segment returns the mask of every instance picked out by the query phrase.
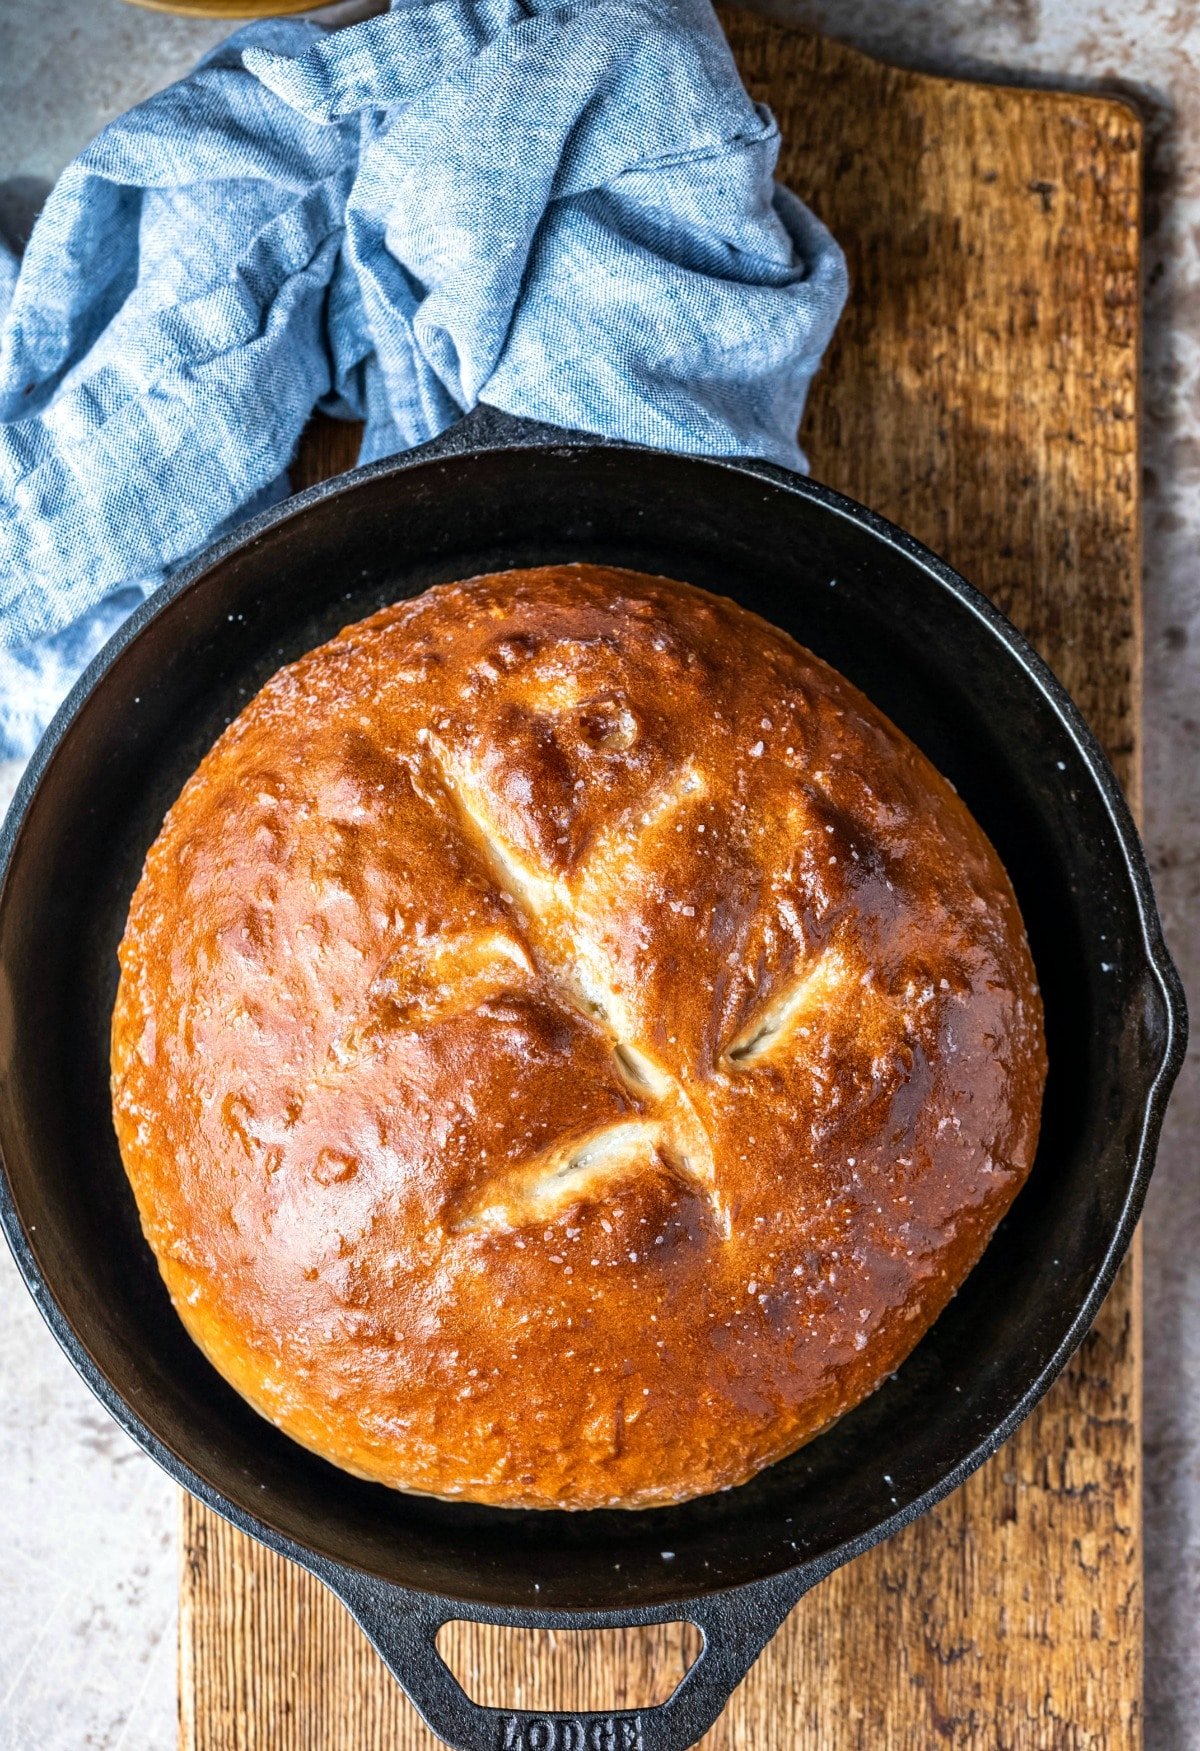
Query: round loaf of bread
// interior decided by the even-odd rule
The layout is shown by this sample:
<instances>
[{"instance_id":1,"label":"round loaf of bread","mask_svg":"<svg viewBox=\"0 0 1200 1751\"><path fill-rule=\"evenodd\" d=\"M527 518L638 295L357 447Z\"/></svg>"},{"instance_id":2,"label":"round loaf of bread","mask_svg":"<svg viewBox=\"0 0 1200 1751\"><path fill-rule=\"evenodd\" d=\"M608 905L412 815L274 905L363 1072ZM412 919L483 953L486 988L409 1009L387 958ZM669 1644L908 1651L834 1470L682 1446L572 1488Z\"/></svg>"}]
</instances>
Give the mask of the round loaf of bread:
<instances>
[{"instance_id":1,"label":"round loaf of bread","mask_svg":"<svg viewBox=\"0 0 1200 1751\"><path fill-rule=\"evenodd\" d=\"M277 674L220 737L166 818L130 907L111 1042L117 1137L147 1235L181 1319L217 1369L278 1428L340 1467L409 1491L519 1507L650 1507L737 1484L810 1438L870 1392L912 1349L976 1262L1034 1159L1045 1070L1041 1004L1016 898L995 852L951 787L907 739L837 672L750 612L696 588L631 572L565 564L447 584L376 614Z\"/></svg>"}]
</instances>

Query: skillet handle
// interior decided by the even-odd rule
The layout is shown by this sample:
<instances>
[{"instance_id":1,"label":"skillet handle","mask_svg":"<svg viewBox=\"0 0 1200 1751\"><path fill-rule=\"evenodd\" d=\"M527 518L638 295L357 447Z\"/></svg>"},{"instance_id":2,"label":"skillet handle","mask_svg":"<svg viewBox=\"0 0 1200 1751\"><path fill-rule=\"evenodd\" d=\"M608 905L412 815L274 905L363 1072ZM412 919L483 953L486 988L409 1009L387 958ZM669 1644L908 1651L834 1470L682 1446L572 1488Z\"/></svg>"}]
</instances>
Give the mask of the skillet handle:
<instances>
[{"instance_id":1,"label":"skillet handle","mask_svg":"<svg viewBox=\"0 0 1200 1751\"><path fill-rule=\"evenodd\" d=\"M481 402L434 438L404 453L404 459L428 460L483 450L509 450L565 446L594 448L620 445L621 441L593 433L574 430L514 415Z\"/></svg>"},{"instance_id":2,"label":"skillet handle","mask_svg":"<svg viewBox=\"0 0 1200 1751\"><path fill-rule=\"evenodd\" d=\"M819 1576L802 1570L684 1604L641 1612L601 1614L495 1612L486 1619L521 1627L550 1626L561 1628L616 1627L686 1618L702 1630L703 1650L670 1697L656 1707L612 1712L506 1710L477 1704L467 1696L436 1648L436 1635L446 1622L464 1618L479 1621L474 1611L452 1601L413 1593L356 1572L340 1570L321 1577L338 1593L430 1729L455 1751L687 1751L717 1718L731 1695L797 1600Z\"/></svg>"},{"instance_id":3,"label":"skillet handle","mask_svg":"<svg viewBox=\"0 0 1200 1751\"><path fill-rule=\"evenodd\" d=\"M650 454L660 454L652 446L593 432L562 427L515 415L481 402L431 440L404 453L404 460L433 460L481 451L544 449L600 449L645 450ZM789 485L797 478L794 470L749 454L700 456L701 459L750 471L771 482Z\"/></svg>"}]
</instances>

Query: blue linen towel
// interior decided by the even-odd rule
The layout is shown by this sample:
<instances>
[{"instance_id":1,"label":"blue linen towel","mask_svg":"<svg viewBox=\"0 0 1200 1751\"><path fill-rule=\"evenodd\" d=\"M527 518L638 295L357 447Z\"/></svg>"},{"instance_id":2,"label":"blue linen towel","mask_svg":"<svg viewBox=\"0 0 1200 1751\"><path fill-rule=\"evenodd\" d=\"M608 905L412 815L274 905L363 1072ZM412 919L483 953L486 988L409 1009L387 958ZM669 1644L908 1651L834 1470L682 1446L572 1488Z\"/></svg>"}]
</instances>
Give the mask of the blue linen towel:
<instances>
[{"instance_id":1,"label":"blue linen towel","mask_svg":"<svg viewBox=\"0 0 1200 1751\"><path fill-rule=\"evenodd\" d=\"M219 532L287 491L285 471L313 406L365 421L364 462L427 440L480 401L516 414L681 451L754 454L801 468L796 432L807 387L845 301L846 269L836 243L793 194L773 182L779 136L769 112L748 99L708 0L398 0L390 12L334 33L308 22L276 19L240 30L183 79L108 126L60 178L19 263L0 246L0 757L25 757L75 675L145 593Z\"/></svg>"}]
</instances>

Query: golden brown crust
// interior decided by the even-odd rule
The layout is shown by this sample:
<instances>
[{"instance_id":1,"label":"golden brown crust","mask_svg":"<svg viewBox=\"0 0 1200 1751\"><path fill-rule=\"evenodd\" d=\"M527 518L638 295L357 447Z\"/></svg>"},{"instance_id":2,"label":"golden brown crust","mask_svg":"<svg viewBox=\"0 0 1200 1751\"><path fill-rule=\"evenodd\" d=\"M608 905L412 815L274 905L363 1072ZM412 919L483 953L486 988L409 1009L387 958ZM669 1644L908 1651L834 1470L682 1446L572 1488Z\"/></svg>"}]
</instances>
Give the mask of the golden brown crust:
<instances>
[{"instance_id":1,"label":"golden brown crust","mask_svg":"<svg viewBox=\"0 0 1200 1751\"><path fill-rule=\"evenodd\" d=\"M167 1286L191 1335L241 1393L289 1434L343 1467L406 1489L515 1506L650 1506L732 1485L795 1448L868 1393L908 1353L976 1261L1034 1157L1045 1069L1040 998L1014 895L994 852L954 792L914 747L844 679L757 616L689 586L608 569L564 565L449 584L375 615L276 675L217 742L168 815L130 907L113 1028L113 1103L123 1158Z\"/></svg>"}]
</instances>

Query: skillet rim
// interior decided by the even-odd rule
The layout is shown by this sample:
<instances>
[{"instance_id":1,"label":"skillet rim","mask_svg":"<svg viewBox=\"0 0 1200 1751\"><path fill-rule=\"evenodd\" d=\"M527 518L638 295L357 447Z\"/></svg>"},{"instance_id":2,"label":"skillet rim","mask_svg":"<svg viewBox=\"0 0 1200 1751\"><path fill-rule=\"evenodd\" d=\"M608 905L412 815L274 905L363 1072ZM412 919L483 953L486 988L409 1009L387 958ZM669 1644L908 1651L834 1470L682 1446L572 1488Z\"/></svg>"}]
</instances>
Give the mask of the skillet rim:
<instances>
[{"instance_id":1,"label":"skillet rim","mask_svg":"<svg viewBox=\"0 0 1200 1751\"><path fill-rule=\"evenodd\" d=\"M25 1284L63 1352L111 1416L171 1478L239 1529L306 1568L339 1594L360 1575L393 1592L448 1606L447 1615L527 1627L589 1628L671 1621L687 1614L687 1604L757 1590L794 1598L825 1574L906 1526L952 1492L1001 1447L1049 1389L1089 1330L1129 1246L1147 1191L1169 1093L1183 1062L1187 1033L1186 1002L1181 979L1166 945L1143 849L1126 798L1096 737L1052 670L1004 614L958 572L907 532L833 488L760 459L670 452L521 421L483 406L429 443L316 483L251 518L207 547L148 595L95 656L62 702L22 775L0 830L0 956L10 871L33 800L84 705L147 625L234 553L250 547L265 533L366 482L497 451L549 451L568 459L582 449L661 454L679 462L757 478L852 524L926 573L945 594L981 622L1057 718L1103 806L1120 851L1119 869L1132 894L1140 928L1138 986L1155 990L1162 1017L1162 1050L1155 1067L1122 1097L1126 1110L1142 1116L1125 1195L1100 1266L1055 1350L1040 1373L1000 1420L926 1491L840 1545L794 1564L767 1566L753 1579L686 1594L663 1594L649 1603L614 1607L528 1608L460 1598L386 1580L372 1569L329 1557L226 1496L144 1422L115 1388L63 1312L23 1223L10 1184L0 1137L0 1222Z\"/></svg>"}]
</instances>

